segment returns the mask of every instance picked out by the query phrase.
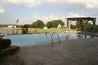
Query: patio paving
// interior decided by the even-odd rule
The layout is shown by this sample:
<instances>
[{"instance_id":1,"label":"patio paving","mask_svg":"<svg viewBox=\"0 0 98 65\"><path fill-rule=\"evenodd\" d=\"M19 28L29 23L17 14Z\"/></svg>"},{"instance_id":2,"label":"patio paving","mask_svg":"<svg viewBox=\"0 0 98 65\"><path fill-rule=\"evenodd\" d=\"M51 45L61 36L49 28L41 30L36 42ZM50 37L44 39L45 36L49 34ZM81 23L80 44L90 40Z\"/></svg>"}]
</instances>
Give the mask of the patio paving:
<instances>
[{"instance_id":1,"label":"patio paving","mask_svg":"<svg viewBox=\"0 0 98 65\"><path fill-rule=\"evenodd\" d=\"M21 61L22 59L24 63L24 65L98 65L98 38L90 38L92 39L87 39L73 40L62 42L61 44L57 43L53 44L55 45L47 44L41 45L31 46L25 47L21 47L19 52L16 54L19 58L20 56Z\"/></svg>"}]
</instances>

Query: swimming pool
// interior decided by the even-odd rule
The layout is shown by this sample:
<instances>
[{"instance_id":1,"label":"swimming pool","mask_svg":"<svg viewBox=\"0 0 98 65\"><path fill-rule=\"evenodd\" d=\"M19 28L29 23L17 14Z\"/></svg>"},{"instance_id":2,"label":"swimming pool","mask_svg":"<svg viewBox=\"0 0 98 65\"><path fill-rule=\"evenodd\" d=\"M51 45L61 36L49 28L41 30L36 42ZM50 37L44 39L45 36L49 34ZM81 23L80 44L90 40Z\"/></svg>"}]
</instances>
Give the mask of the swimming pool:
<instances>
[{"instance_id":1,"label":"swimming pool","mask_svg":"<svg viewBox=\"0 0 98 65\"><path fill-rule=\"evenodd\" d=\"M51 37L48 33L47 37L45 34L27 34L29 35L26 34L24 35L7 35L3 38L7 39L11 39L12 45L25 46L37 45L40 44L51 43ZM61 42L64 41L73 39L77 39L90 38L97 37L95 36L88 35L80 34L70 34L64 33L60 33L59 35ZM53 37L54 42L58 41L56 33ZM47 40L47 38L48 38L48 39Z\"/></svg>"}]
</instances>

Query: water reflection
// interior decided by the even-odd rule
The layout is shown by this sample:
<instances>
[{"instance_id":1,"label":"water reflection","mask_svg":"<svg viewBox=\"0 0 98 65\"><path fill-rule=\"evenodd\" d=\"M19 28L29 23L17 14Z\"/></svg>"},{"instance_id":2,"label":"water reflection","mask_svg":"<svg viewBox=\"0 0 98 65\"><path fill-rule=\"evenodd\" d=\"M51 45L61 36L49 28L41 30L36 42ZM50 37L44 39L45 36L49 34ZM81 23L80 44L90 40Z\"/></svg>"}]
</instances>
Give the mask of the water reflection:
<instances>
[{"instance_id":1,"label":"water reflection","mask_svg":"<svg viewBox=\"0 0 98 65\"><path fill-rule=\"evenodd\" d=\"M84 34L79 34L76 36L80 39L87 38L96 38L97 36L96 35L92 35Z\"/></svg>"},{"instance_id":2,"label":"water reflection","mask_svg":"<svg viewBox=\"0 0 98 65\"><path fill-rule=\"evenodd\" d=\"M66 36L66 40L68 40L70 35L71 34L67 34Z\"/></svg>"}]
</instances>

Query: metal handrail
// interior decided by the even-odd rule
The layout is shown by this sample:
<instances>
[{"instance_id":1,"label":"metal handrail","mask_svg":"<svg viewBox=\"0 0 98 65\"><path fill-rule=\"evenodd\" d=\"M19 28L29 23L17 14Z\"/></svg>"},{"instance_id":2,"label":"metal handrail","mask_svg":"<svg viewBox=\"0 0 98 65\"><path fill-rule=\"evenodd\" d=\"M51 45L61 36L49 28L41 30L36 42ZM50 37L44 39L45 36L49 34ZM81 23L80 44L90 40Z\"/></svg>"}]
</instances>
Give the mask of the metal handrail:
<instances>
[{"instance_id":1,"label":"metal handrail","mask_svg":"<svg viewBox=\"0 0 98 65\"><path fill-rule=\"evenodd\" d=\"M45 34L48 40L51 41L52 46L54 44L53 41L52 34L51 34L48 32L45 33ZM48 38L48 33L51 37L51 39Z\"/></svg>"},{"instance_id":2,"label":"metal handrail","mask_svg":"<svg viewBox=\"0 0 98 65\"><path fill-rule=\"evenodd\" d=\"M59 43L61 43L59 34L55 32L49 33L50 32L46 32L45 34L48 40L51 41L52 46L54 44L53 41L53 37L55 33L58 37ZM51 37L51 39L49 39L47 35L49 34ZM54 39L55 39L55 38L54 37Z\"/></svg>"}]
</instances>

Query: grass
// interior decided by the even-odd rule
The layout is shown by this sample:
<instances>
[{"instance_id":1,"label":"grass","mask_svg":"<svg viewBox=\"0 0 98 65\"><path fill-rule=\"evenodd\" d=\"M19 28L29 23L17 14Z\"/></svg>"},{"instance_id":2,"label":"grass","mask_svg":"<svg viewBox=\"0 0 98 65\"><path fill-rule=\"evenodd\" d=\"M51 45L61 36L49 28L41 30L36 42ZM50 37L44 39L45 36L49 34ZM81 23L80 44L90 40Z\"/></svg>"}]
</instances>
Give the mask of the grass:
<instances>
[{"instance_id":1,"label":"grass","mask_svg":"<svg viewBox=\"0 0 98 65\"><path fill-rule=\"evenodd\" d=\"M32 33L41 34L47 32L62 32L66 31L66 28L56 29L58 28L52 28L46 29L34 28L28 28L28 33L34 34ZM21 34L22 33L22 29L20 28L15 29L18 30L17 34Z\"/></svg>"},{"instance_id":2,"label":"grass","mask_svg":"<svg viewBox=\"0 0 98 65\"><path fill-rule=\"evenodd\" d=\"M59 33L64 32L68 29L64 28L59 29L55 28L44 29L36 28L28 28L28 33L31 34L41 34L47 32L61 32ZM8 28L5 29L4 27L3 31L4 29L7 33L8 32L13 30L13 33L16 34L22 34L22 28L16 28L12 29ZM71 31L75 31L75 29L71 29Z\"/></svg>"},{"instance_id":3,"label":"grass","mask_svg":"<svg viewBox=\"0 0 98 65\"><path fill-rule=\"evenodd\" d=\"M45 29L35 28L37 29L33 28L30 28L28 29L29 33L38 33L39 34L47 32L62 32L66 31L66 28L60 28L62 29L53 28Z\"/></svg>"}]
</instances>

